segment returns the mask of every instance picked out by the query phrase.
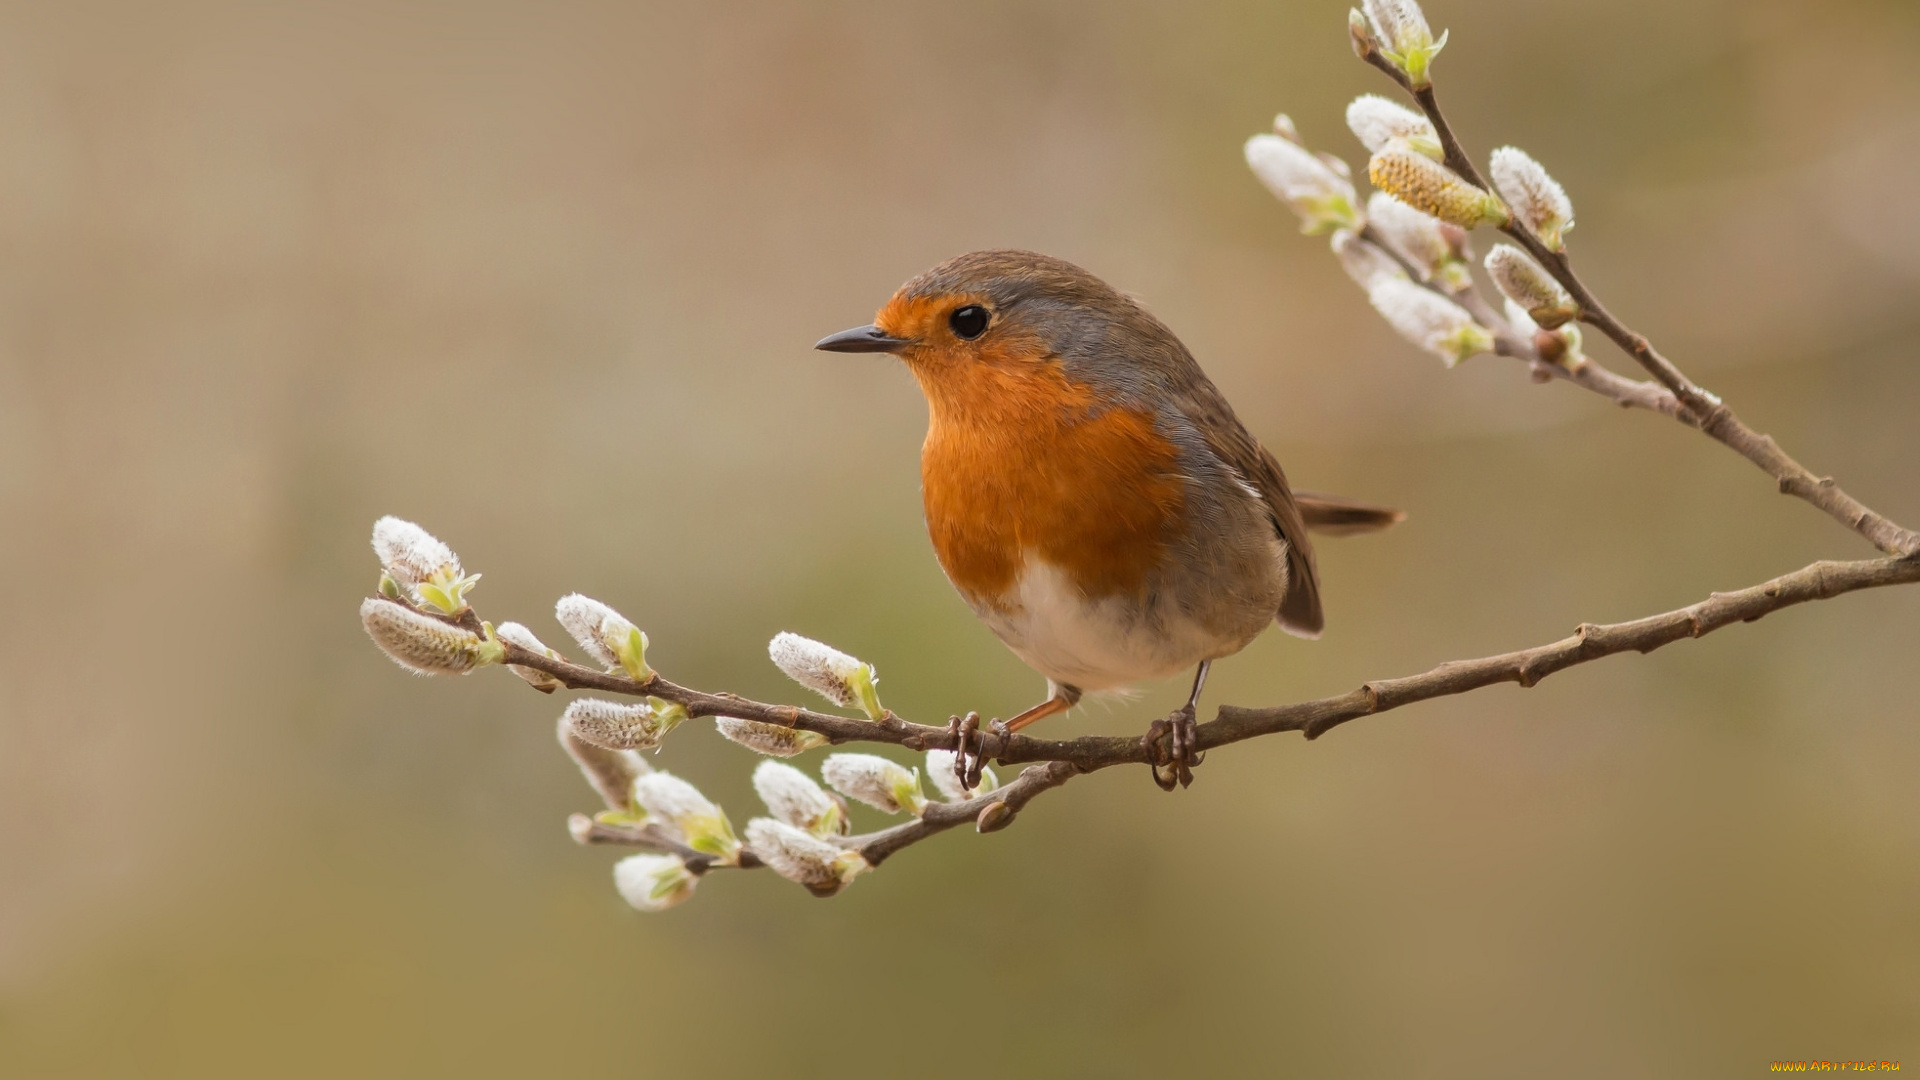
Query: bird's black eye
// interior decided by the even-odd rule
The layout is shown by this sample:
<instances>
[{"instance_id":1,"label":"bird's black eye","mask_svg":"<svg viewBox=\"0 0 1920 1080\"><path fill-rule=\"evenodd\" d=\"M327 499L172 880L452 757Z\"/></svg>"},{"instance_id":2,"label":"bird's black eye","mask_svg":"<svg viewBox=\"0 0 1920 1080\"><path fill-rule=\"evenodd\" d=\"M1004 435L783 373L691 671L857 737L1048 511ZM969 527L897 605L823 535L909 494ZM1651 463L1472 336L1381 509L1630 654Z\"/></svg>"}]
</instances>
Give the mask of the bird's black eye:
<instances>
[{"instance_id":1,"label":"bird's black eye","mask_svg":"<svg viewBox=\"0 0 1920 1080\"><path fill-rule=\"evenodd\" d=\"M949 319L950 326L955 334L963 340L972 340L978 338L986 329L990 320L989 312L981 305L965 305L953 311Z\"/></svg>"}]
</instances>

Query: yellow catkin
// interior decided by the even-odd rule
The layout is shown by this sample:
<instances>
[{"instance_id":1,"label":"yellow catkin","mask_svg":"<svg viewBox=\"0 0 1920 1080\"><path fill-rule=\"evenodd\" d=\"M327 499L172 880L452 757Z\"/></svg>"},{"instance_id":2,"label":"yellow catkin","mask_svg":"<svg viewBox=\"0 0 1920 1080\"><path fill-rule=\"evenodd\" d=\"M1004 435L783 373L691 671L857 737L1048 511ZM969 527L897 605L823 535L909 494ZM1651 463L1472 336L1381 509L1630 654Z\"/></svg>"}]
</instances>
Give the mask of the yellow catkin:
<instances>
[{"instance_id":1,"label":"yellow catkin","mask_svg":"<svg viewBox=\"0 0 1920 1080\"><path fill-rule=\"evenodd\" d=\"M1374 186L1413 207L1438 219L1470 229L1482 224L1505 225L1511 216L1499 199L1467 182L1451 170L1402 144L1395 144L1374 155L1370 161L1369 176Z\"/></svg>"}]
</instances>

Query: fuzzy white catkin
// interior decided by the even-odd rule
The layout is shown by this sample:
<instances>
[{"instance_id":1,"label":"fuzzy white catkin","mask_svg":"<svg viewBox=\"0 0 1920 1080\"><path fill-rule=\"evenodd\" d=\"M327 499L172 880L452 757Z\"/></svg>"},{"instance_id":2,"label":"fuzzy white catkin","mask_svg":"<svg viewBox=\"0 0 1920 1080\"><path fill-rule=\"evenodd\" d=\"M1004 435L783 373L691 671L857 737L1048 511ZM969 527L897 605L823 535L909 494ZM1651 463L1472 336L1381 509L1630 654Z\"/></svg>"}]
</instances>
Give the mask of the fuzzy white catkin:
<instances>
[{"instance_id":1,"label":"fuzzy white catkin","mask_svg":"<svg viewBox=\"0 0 1920 1080\"><path fill-rule=\"evenodd\" d=\"M1491 279L1506 298L1526 310L1534 322L1545 328L1555 328L1578 315L1579 310L1571 295L1529 254L1512 245L1499 244L1490 251L1485 261L1485 267Z\"/></svg>"},{"instance_id":2,"label":"fuzzy white catkin","mask_svg":"<svg viewBox=\"0 0 1920 1080\"><path fill-rule=\"evenodd\" d=\"M926 773L935 788L944 800L950 802L961 802L980 794L994 790L998 787L997 777L990 767L982 767L980 786L972 789L963 788L956 771L956 753L948 750L935 749L927 751L926 764Z\"/></svg>"},{"instance_id":3,"label":"fuzzy white catkin","mask_svg":"<svg viewBox=\"0 0 1920 1080\"><path fill-rule=\"evenodd\" d=\"M716 728L723 737L758 753L772 757L788 758L829 743L826 736L781 725L722 716L715 719Z\"/></svg>"},{"instance_id":4,"label":"fuzzy white catkin","mask_svg":"<svg viewBox=\"0 0 1920 1080\"><path fill-rule=\"evenodd\" d=\"M1503 306L1504 312L1515 333L1522 338L1530 340L1541 329L1527 311L1510 298L1505 298Z\"/></svg>"},{"instance_id":5,"label":"fuzzy white catkin","mask_svg":"<svg viewBox=\"0 0 1920 1080\"><path fill-rule=\"evenodd\" d=\"M1564 233L1574 228L1573 209L1564 188L1532 157L1517 147L1505 146L1494 150L1491 156L1490 169L1493 185L1521 222L1551 250L1564 251Z\"/></svg>"},{"instance_id":6,"label":"fuzzy white catkin","mask_svg":"<svg viewBox=\"0 0 1920 1080\"><path fill-rule=\"evenodd\" d=\"M1491 337L1464 308L1420 285L1404 280L1383 279L1376 282L1369 294L1371 304L1403 338L1441 357L1450 366L1469 355L1491 348Z\"/></svg>"},{"instance_id":7,"label":"fuzzy white catkin","mask_svg":"<svg viewBox=\"0 0 1920 1080\"><path fill-rule=\"evenodd\" d=\"M1423 278L1430 279L1441 265L1455 254L1453 240L1446 231L1450 228L1457 229L1383 192L1376 191L1368 198L1367 211L1370 222L1389 248L1398 253L1421 272Z\"/></svg>"},{"instance_id":8,"label":"fuzzy white catkin","mask_svg":"<svg viewBox=\"0 0 1920 1080\"><path fill-rule=\"evenodd\" d=\"M1277 197L1297 207L1304 201L1341 196L1352 197L1352 185L1332 169L1322 159L1298 144L1278 135L1259 134L1249 138L1244 149L1247 163L1257 177Z\"/></svg>"},{"instance_id":9,"label":"fuzzy white catkin","mask_svg":"<svg viewBox=\"0 0 1920 1080\"><path fill-rule=\"evenodd\" d=\"M854 682L867 667L862 661L821 642L788 632L780 632L769 641L769 657L776 666L791 679L837 705L846 706L855 703L857 692Z\"/></svg>"},{"instance_id":10,"label":"fuzzy white catkin","mask_svg":"<svg viewBox=\"0 0 1920 1080\"><path fill-rule=\"evenodd\" d=\"M753 852L780 876L815 889L841 885L870 867L856 852L847 851L784 822L769 818L754 818L747 825L746 835Z\"/></svg>"},{"instance_id":11,"label":"fuzzy white catkin","mask_svg":"<svg viewBox=\"0 0 1920 1080\"><path fill-rule=\"evenodd\" d=\"M755 790L775 818L816 835L838 834L846 818L838 803L810 777L796 768L774 761L764 761L755 770L752 779Z\"/></svg>"},{"instance_id":12,"label":"fuzzy white catkin","mask_svg":"<svg viewBox=\"0 0 1920 1080\"><path fill-rule=\"evenodd\" d=\"M582 741L610 750L645 750L657 747L670 728L658 711L647 704L632 704L592 698L581 698L570 703L563 714L562 724Z\"/></svg>"},{"instance_id":13,"label":"fuzzy white catkin","mask_svg":"<svg viewBox=\"0 0 1920 1080\"><path fill-rule=\"evenodd\" d=\"M1432 124L1424 115L1378 95L1366 94L1353 99L1347 110L1346 119L1349 128L1370 153L1377 152L1396 139L1405 140L1425 150L1429 145L1438 149L1438 136Z\"/></svg>"},{"instance_id":14,"label":"fuzzy white catkin","mask_svg":"<svg viewBox=\"0 0 1920 1080\"><path fill-rule=\"evenodd\" d=\"M569 833L575 842L582 845L586 845L592 842L596 824L593 818L581 813L575 813L568 815L567 824Z\"/></svg>"},{"instance_id":15,"label":"fuzzy white catkin","mask_svg":"<svg viewBox=\"0 0 1920 1080\"><path fill-rule=\"evenodd\" d=\"M615 863L613 873L616 889L623 899L637 910L648 912L664 911L691 897L699 880L677 856L660 854L641 854L627 857Z\"/></svg>"},{"instance_id":16,"label":"fuzzy white catkin","mask_svg":"<svg viewBox=\"0 0 1920 1080\"><path fill-rule=\"evenodd\" d=\"M563 596L556 604L555 617L558 622L593 659L609 669L620 667L619 659L606 644L604 629L611 619L631 626L622 616L608 605L578 593Z\"/></svg>"},{"instance_id":17,"label":"fuzzy white catkin","mask_svg":"<svg viewBox=\"0 0 1920 1080\"><path fill-rule=\"evenodd\" d=\"M557 659L557 654L538 639L529 628L516 622L504 622L495 629L496 636L502 640L547 657ZM556 690L562 685L559 680L541 670L521 665L508 665L510 671L536 688L548 691Z\"/></svg>"},{"instance_id":18,"label":"fuzzy white catkin","mask_svg":"<svg viewBox=\"0 0 1920 1080\"><path fill-rule=\"evenodd\" d=\"M887 813L909 812L917 815L924 811L926 804L916 773L888 759L873 754L831 754L822 764L822 776L833 789L841 794Z\"/></svg>"},{"instance_id":19,"label":"fuzzy white catkin","mask_svg":"<svg viewBox=\"0 0 1920 1080\"><path fill-rule=\"evenodd\" d=\"M1402 265L1383 248L1361 237L1352 230L1339 230L1332 235L1331 247L1346 273L1364 289L1370 290L1377 279L1388 277L1406 280L1407 275Z\"/></svg>"},{"instance_id":20,"label":"fuzzy white catkin","mask_svg":"<svg viewBox=\"0 0 1920 1080\"><path fill-rule=\"evenodd\" d=\"M686 822L696 818L721 816L719 808L709 800L692 784L670 773L657 771L640 777L633 783L634 798L648 814L684 831Z\"/></svg>"},{"instance_id":21,"label":"fuzzy white catkin","mask_svg":"<svg viewBox=\"0 0 1920 1080\"><path fill-rule=\"evenodd\" d=\"M579 768L583 776L611 810L629 810L632 805L632 787L634 779L653 770L636 751L628 749L608 749L585 740L575 733L571 713L562 715L557 724L557 739L565 751Z\"/></svg>"},{"instance_id":22,"label":"fuzzy white catkin","mask_svg":"<svg viewBox=\"0 0 1920 1080\"><path fill-rule=\"evenodd\" d=\"M360 613L365 631L380 649L397 664L417 674L465 674L497 657L499 644L484 641L478 635L384 599L368 598L361 604Z\"/></svg>"},{"instance_id":23,"label":"fuzzy white catkin","mask_svg":"<svg viewBox=\"0 0 1920 1080\"><path fill-rule=\"evenodd\" d=\"M1432 43L1432 35L1428 22L1416 0L1362 0L1363 9L1388 45L1397 52Z\"/></svg>"},{"instance_id":24,"label":"fuzzy white catkin","mask_svg":"<svg viewBox=\"0 0 1920 1080\"><path fill-rule=\"evenodd\" d=\"M389 515L379 519L373 527L372 546L384 569L402 586L411 590L441 571L455 579L462 576L458 558L448 546L415 523Z\"/></svg>"},{"instance_id":25,"label":"fuzzy white catkin","mask_svg":"<svg viewBox=\"0 0 1920 1080\"><path fill-rule=\"evenodd\" d=\"M496 635L503 640L508 641L534 652L546 655L552 654L553 650L544 645L530 629L516 622L502 622L496 629Z\"/></svg>"},{"instance_id":26,"label":"fuzzy white catkin","mask_svg":"<svg viewBox=\"0 0 1920 1080\"><path fill-rule=\"evenodd\" d=\"M688 782L665 772L655 772L637 778L633 786L633 798L646 812L651 823L695 850L713 856L722 863L735 864L739 858L741 845L723 811Z\"/></svg>"}]
</instances>

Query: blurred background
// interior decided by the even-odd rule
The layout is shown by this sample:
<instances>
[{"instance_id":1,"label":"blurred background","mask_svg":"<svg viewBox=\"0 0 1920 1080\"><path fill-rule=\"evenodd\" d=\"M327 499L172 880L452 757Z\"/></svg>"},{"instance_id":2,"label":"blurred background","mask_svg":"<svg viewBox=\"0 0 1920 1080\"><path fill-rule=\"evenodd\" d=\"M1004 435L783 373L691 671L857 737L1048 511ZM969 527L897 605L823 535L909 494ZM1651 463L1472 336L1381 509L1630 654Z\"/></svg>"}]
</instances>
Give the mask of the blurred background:
<instances>
[{"instance_id":1,"label":"blurred background","mask_svg":"<svg viewBox=\"0 0 1920 1080\"><path fill-rule=\"evenodd\" d=\"M368 529L387 512L422 522L483 573L478 609L562 641L550 605L575 588L613 603L650 630L658 667L693 686L801 701L764 658L776 630L819 636L877 664L889 704L914 719L1017 711L1043 690L951 594L924 538L916 484L925 405L895 361L811 353L817 337L866 320L904 278L965 249L1021 245L1071 258L1143 299L1182 336L1298 484L1404 506L1411 520L1388 535L1321 546L1330 629L1318 644L1271 634L1213 674L1211 704L1295 701L1688 603L1866 545L1700 436L1484 356L1450 372L1391 336L1327 254L1245 170L1239 146L1285 109L1313 145L1364 161L1340 118L1352 95L1391 89L1347 50L1344 2L145 4L0 5L0 1000L0 1073L11 1076L1019 1075L1746 1076L1775 1058L1920 1059L1920 589L1850 595L1670 648L1356 722L1315 743L1279 736L1212 754L1194 789L1167 797L1130 769L1076 781L991 838L960 831L914 849L824 903L767 873L717 877L670 914L633 913L610 886L615 851L574 846L563 820L594 801L551 737L560 704L497 672L429 681L402 674L364 639L354 609L376 580ZM1895 519L1920 524L1920 202L1920 14L1907 2L1433 2L1442 95L1475 156L1510 141L1540 157L1575 197L1577 263L1612 307L1801 459ZM697 723L657 759L747 819L753 758ZM1049 723L1049 733L1134 732L1178 702L1174 684Z\"/></svg>"}]
</instances>

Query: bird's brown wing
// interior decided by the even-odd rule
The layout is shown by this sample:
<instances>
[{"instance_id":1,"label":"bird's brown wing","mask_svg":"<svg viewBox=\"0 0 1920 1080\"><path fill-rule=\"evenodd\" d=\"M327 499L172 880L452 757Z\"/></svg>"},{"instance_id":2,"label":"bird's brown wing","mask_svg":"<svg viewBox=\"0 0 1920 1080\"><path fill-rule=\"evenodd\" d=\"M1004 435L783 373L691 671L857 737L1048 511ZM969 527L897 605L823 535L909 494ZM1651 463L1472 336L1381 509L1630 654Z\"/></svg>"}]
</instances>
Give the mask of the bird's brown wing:
<instances>
[{"instance_id":1,"label":"bird's brown wing","mask_svg":"<svg viewBox=\"0 0 1920 1080\"><path fill-rule=\"evenodd\" d=\"M1289 574L1287 588L1276 616L1282 628L1297 636L1316 639L1325 625L1314 558L1305 520L1278 462L1240 423L1221 395L1209 385L1187 401L1186 414L1196 423L1215 455L1239 473L1261 495L1279 535L1286 541Z\"/></svg>"}]
</instances>

